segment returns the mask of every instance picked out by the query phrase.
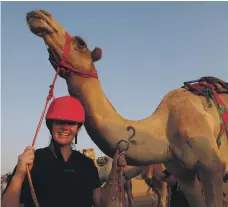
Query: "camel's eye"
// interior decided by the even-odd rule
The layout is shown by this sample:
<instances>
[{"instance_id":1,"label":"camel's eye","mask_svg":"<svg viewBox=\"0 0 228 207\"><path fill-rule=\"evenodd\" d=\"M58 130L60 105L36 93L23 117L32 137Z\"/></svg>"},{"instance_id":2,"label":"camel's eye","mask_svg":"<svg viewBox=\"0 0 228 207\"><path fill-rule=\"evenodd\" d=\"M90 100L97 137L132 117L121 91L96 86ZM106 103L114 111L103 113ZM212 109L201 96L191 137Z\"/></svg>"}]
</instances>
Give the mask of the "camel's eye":
<instances>
[{"instance_id":1,"label":"camel's eye","mask_svg":"<svg viewBox=\"0 0 228 207\"><path fill-rule=\"evenodd\" d=\"M75 37L77 45L81 48L86 48L87 46L84 40L79 37Z\"/></svg>"}]
</instances>

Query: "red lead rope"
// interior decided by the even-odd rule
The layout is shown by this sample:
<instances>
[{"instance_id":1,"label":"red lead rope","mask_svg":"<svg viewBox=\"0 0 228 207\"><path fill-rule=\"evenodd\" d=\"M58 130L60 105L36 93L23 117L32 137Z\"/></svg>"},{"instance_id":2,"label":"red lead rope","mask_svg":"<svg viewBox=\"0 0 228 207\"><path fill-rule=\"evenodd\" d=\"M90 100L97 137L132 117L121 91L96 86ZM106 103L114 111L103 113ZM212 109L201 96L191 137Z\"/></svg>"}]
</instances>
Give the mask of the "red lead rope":
<instances>
[{"instance_id":1,"label":"red lead rope","mask_svg":"<svg viewBox=\"0 0 228 207\"><path fill-rule=\"evenodd\" d=\"M125 156L126 152L127 151L129 147L129 143L127 141L123 140L122 140L117 144L117 148L113 161L114 165L113 166L113 171L114 173L112 179L112 183L110 184L114 184L117 185L115 189L113 188L110 189L108 200L108 206L106 207L111 207L112 204L111 204L113 200L118 200L121 202L121 206L124 207L131 206L131 194L128 194L128 202L125 202L125 196L124 177L124 169L121 165L120 170L120 172L117 172L118 162L120 156ZM123 142L126 144L126 148L125 149L121 151L119 148L119 144L122 142ZM112 191L116 190L115 191L115 192Z\"/></svg>"},{"instance_id":2,"label":"red lead rope","mask_svg":"<svg viewBox=\"0 0 228 207\"><path fill-rule=\"evenodd\" d=\"M57 79L60 70L60 66L58 66L54 79L50 87L49 93L46 99L46 101L41 117L35 133L35 135L33 139L32 146L34 147L39 131L41 127L41 125L43 121L44 116L46 112L49 101L54 97L54 89L55 83ZM39 207L39 203L37 199L36 194L34 189L30 172L29 167L28 165L27 168L27 173L30 189L32 197L36 207ZM59 65L64 65L65 63L65 61L70 51L70 43L71 39L68 33L66 31L66 40L64 52L62 59Z\"/></svg>"},{"instance_id":3,"label":"red lead rope","mask_svg":"<svg viewBox=\"0 0 228 207\"><path fill-rule=\"evenodd\" d=\"M125 155L125 151L121 152L120 152L118 148L117 149L113 160L114 164L113 169L114 173L112 179L112 184L117 184L118 191L117 189L115 196L113 193L113 188L111 188L111 190L109 194L108 203L108 207L111 207L111 204L112 200L119 199L117 198L119 195L121 202L122 206L125 207L126 207L125 202L125 195L123 179L123 167L121 167L119 175L117 173L117 168L119 156L124 155ZM113 196L115 197L112 197Z\"/></svg>"}]
</instances>

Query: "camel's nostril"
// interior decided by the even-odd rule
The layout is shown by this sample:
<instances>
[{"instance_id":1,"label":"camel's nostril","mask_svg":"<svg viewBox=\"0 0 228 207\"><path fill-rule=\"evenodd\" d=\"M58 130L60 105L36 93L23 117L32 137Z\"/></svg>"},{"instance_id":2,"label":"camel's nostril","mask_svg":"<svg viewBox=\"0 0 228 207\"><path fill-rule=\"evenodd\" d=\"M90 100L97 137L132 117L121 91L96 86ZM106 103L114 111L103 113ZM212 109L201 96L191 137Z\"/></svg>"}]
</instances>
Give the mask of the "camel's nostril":
<instances>
[{"instance_id":1,"label":"camel's nostril","mask_svg":"<svg viewBox=\"0 0 228 207\"><path fill-rule=\"evenodd\" d=\"M37 15L35 11L30 11L32 12L28 12L26 15L26 19L28 22L30 18L33 17L37 17Z\"/></svg>"},{"instance_id":2,"label":"camel's nostril","mask_svg":"<svg viewBox=\"0 0 228 207\"><path fill-rule=\"evenodd\" d=\"M31 15L31 12L30 12L26 14L26 19L28 22Z\"/></svg>"},{"instance_id":3,"label":"camel's nostril","mask_svg":"<svg viewBox=\"0 0 228 207\"><path fill-rule=\"evenodd\" d=\"M39 11L48 17L51 17L51 14L44 10L39 10Z\"/></svg>"}]
</instances>

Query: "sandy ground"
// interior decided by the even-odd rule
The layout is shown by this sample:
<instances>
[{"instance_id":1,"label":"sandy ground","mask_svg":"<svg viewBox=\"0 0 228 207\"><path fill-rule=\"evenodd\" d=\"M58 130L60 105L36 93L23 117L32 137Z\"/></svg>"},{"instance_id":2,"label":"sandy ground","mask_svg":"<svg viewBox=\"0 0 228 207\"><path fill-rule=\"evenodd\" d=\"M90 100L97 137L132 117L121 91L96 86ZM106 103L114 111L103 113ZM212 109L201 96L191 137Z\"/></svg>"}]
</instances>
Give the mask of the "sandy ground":
<instances>
[{"instance_id":1,"label":"sandy ground","mask_svg":"<svg viewBox=\"0 0 228 207\"><path fill-rule=\"evenodd\" d=\"M134 203L133 207L153 207L153 202L151 198L147 196L142 196L140 197L135 197L135 205Z\"/></svg>"},{"instance_id":2,"label":"sandy ground","mask_svg":"<svg viewBox=\"0 0 228 207\"><path fill-rule=\"evenodd\" d=\"M146 196L146 194L148 187L144 181L145 180L141 180L134 178L132 180L132 192L135 197L140 196Z\"/></svg>"},{"instance_id":3,"label":"sandy ground","mask_svg":"<svg viewBox=\"0 0 228 207\"><path fill-rule=\"evenodd\" d=\"M132 187L135 204L134 203L133 207L153 207L153 205L154 201L153 201L152 197L151 197L147 195L147 191L148 187L147 186L143 180L138 180L134 178L133 180L132 178Z\"/></svg>"}]
</instances>

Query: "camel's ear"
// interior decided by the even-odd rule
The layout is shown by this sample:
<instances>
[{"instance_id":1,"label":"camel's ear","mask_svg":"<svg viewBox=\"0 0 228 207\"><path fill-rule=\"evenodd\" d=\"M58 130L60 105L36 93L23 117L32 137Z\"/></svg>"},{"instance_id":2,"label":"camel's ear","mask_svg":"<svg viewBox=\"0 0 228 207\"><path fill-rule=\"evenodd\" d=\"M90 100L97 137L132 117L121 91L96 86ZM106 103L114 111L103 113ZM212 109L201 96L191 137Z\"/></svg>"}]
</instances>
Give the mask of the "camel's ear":
<instances>
[{"instance_id":1,"label":"camel's ear","mask_svg":"<svg viewBox=\"0 0 228 207\"><path fill-rule=\"evenodd\" d=\"M93 62L100 60L102 56L102 50L103 49L99 48L96 47L91 53L91 55Z\"/></svg>"}]
</instances>

